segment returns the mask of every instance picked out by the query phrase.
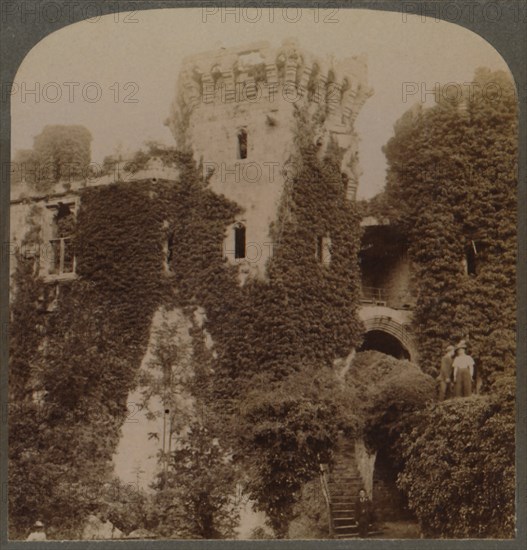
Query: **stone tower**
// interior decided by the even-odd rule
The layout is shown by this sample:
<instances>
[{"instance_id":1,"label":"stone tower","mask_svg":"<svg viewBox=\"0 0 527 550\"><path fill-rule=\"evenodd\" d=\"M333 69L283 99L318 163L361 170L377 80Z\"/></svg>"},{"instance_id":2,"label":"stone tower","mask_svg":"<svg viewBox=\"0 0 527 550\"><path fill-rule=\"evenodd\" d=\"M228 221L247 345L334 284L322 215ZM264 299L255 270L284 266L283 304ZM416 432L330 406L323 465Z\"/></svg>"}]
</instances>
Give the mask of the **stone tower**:
<instances>
[{"instance_id":1,"label":"stone tower","mask_svg":"<svg viewBox=\"0 0 527 550\"><path fill-rule=\"evenodd\" d=\"M299 48L296 40L287 40L279 48L272 48L266 41L235 48L221 49L190 56L184 59L179 77L177 93L167 123L174 135L179 147L190 146L197 161L202 161L205 174L210 175L210 188L237 203L244 209L239 219L227 233L224 245L225 254L230 261L239 263L242 276L264 274L266 261L272 253L272 244L269 232L270 225L275 219L285 180L295 174L293 161L294 149L293 119L295 106L323 106L327 114L316 139L322 153L332 137L343 151L341 171L347 182L347 198L352 201L355 197L360 171L358 160L358 137L354 129L354 122L363 104L372 93L367 83L367 69L364 57L353 57L337 61L331 58L321 59Z\"/></svg>"}]
</instances>

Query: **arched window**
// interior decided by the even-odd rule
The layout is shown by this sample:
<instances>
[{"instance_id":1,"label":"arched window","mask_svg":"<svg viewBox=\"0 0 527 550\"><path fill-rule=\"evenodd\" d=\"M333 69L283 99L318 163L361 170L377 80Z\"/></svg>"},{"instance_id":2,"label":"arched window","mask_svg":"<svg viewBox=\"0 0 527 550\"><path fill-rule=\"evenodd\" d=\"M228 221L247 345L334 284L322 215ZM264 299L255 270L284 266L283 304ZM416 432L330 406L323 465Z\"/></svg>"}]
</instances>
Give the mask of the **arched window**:
<instances>
[{"instance_id":1,"label":"arched window","mask_svg":"<svg viewBox=\"0 0 527 550\"><path fill-rule=\"evenodd\" d=\"M247 154L248 140L247 131L244 129L239 129L237 136L237 146L238 146L237 150L238 154L237 155L238 159L247 159Z\"/></svg>"},{"instance_id":2,"label":"arched window","mask_svg":"<svg viewBox=\"0 0 527 550\"><path fill-rule=\"evenodd\" d=\"M244 225L239 223L234 226L234 245L235 259L241 259L245 258L246 254L246 229Z\"/></svg>"}]
</instances>

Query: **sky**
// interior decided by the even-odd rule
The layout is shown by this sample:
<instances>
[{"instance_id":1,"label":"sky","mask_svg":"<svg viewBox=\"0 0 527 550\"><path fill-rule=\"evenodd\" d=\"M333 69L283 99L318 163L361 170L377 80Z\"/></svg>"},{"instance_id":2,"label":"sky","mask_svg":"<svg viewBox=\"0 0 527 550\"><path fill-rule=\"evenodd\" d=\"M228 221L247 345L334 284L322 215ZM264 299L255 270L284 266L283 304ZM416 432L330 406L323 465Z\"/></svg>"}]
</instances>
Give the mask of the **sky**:
<instances>
[{"instance_id":1,"label":"sky","mask_svg":"<svg viewBox=\"0 0 527 550\"><path fill-rule=\"evenodd\" d=\"M92 132L92 161L99 163L107 155L119 151L125 156L140 148L146 140L152 140L174 145L174 139L164 123L174 94L180 63L185 55L264 40L277 47L287 38L296 38L302 48L322 57L332 55L336 58L367 54L368 80L374 91L356 120L356 128L361 140L359 152L363 174L359 183L358 198L369 198L383 189L387 165L381 148L393 134L393 125L400 116L416 102L431 101L431 94L425 94L437 83L450 83L458 89L465 89L478 66L508 70L500 54L480 36L454 23L416 16L372 10L282 9L267 10L245 9L230 13L219 8L206 12L201 8L174 9L170 8L108 15L70 25L46 37L29 52L18 71L12 97L12 152L32 147L34 137L48 124L81 124Z\"/></svg>"}]
</instances>

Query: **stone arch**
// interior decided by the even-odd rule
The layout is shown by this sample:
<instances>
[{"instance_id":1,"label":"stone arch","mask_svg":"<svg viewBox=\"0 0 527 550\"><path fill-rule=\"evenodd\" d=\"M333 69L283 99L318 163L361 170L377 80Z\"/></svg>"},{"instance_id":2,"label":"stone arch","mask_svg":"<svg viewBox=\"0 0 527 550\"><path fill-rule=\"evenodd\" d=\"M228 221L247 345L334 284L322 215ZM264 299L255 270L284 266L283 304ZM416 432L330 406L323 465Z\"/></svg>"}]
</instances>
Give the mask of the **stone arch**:
<instances>
[{"instance_id":1,"label":"stone arch","mask_svg":"<svg viewBox=\"0 0 527 550\"><path fill-rule=\"evenodd\" d=\"M410 329L411 312L407 311L397 310L383 306L368 306L361 309L360 315L366 329L365 338L363 349L376 349L385 353L416 362L417 358L417 351L414 339Z\"/></svg>"}]
</instances>

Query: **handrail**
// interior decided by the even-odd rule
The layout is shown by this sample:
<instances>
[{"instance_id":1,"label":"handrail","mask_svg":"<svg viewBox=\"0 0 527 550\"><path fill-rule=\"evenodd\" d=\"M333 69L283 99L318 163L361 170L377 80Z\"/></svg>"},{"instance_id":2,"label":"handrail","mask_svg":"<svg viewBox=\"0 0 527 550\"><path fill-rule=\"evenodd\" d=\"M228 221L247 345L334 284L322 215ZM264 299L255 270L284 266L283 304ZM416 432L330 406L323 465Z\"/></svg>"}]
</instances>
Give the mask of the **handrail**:
<instances>
[{"instance_id":1,"label":"handrail","mask_svg":"<svg viewBox=\"0 0 527 550\"><path fill-rule=\"evenodd\" d=\"M328 515L328 520L329 534L330 538L333 538L334 532L333 520L331 510L331 499L330 495L328 482L327 477L327 466L323 464L320 464L320 474L319 474L321 485L323 495L326 502L327 511Z\"/></svg>"}]
</instances>

